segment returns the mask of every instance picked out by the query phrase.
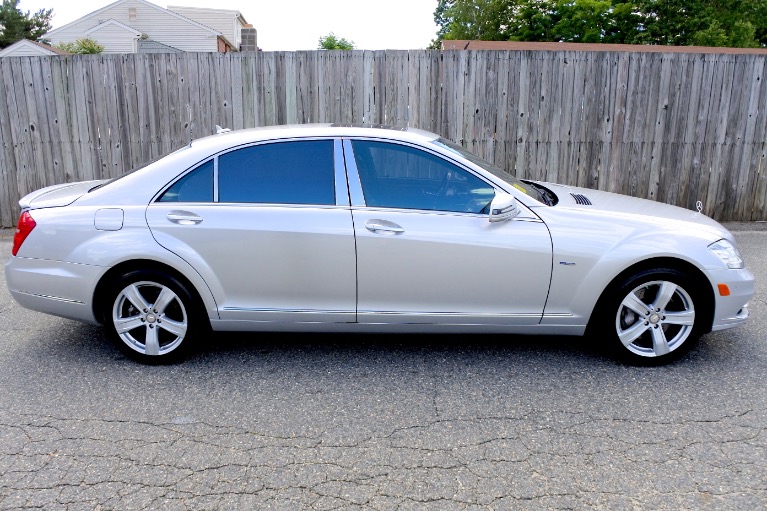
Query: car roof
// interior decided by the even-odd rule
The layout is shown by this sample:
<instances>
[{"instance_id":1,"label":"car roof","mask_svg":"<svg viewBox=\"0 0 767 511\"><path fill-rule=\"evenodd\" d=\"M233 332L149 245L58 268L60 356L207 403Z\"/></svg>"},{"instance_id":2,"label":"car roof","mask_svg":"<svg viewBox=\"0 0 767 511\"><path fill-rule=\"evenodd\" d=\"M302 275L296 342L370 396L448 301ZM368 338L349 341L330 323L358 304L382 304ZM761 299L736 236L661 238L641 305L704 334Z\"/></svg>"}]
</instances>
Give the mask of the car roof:
<instances>
[{"instance_id":1,"label":"car roof","mask_svg":"<svg viewBox=\"0 0 767 511\"><path fill-rule=\"evenodd\" d=\"M437 134L415 128L366 124L327 124L304 124L268 126L228 131L194 140L190 144L193 149L204 149L213 152L231 147L262 141L311 137L367 137L380 138L418 143L425 143L440 138Z\"/></svg>"}]
</instances>

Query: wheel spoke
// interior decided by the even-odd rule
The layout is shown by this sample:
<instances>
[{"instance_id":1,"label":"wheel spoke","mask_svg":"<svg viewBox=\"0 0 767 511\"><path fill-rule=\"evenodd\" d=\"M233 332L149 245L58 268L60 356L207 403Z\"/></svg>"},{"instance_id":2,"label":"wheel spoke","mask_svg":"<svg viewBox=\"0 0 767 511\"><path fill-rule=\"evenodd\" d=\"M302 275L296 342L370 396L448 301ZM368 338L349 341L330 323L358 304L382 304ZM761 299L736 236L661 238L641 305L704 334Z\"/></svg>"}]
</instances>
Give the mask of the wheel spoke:
<instances>
[{"instance_id":1,"label":"wheel spoke","mask_svg":"<svg viewBox=\"0 0 767 511\"><path fill-rule=\"evenodd\" d=\"M126 318L115 318L113 322L116 330L118 334L121 334L127 332L136 328L146 326L146 324L140 320L142 316L139 315Z\"/></svg>"},{"instance_id":2,"label":"wheel spoke","mask_svg":"<svg viewBox=\"0 0 767 511\"><path fill-rule=\"evenodd\" d=\"M618 335L621 342L626 346L630 345L636 340L647 330L648 326L645 325L643 321L639 320L633 325L627 329L619 332Z\"/></svg>"},{"instance_id":3,"label":"wheel spoke","mask_svg":"<svg viewBox=\"0 0 767 511\"><path fill-rule=\"evenodd\" d=\"M153 356L159 355L159 348L158 329L154 328L146 327L145 346L145 354Z\"/></svg>"},{"instance_id":4,"label":"wheel spoke","mask_svg":"<svg viewBox=\"0 0 767 511\"><path fill-rule=\"evenodd\" d=\"M660 285L660 289L656 298L654 305L656 309L664 310L673 296L676 291L678 286L671 282L665 281Z\"/></svg>"},{"instance_id":5,"label":"wheel spoke","mask_svg":"<svg viewBox=\"0 0 767 511\"><path fill-rule=\"evenodd\" d=\"M621 305L628 308L632 310L641 316L645 316L647 312L651 309L650 306L641 301L633 292L624 299Z\"/></svg>"},{"instance_id":6,"label":"wheel spoke","mask_svg":"<svg viewBox=\"0 0 767 511\"><path fill-rule=\"evenodd\" d=\"M138 309L142 311L149 309L149 305L140 293L136 285L132 284L126 287L122 292L122 295L126 298Z\"/></svg>"},{"instance_id":7,"label":"wheel spoke","mask_svg":"<svg viewBox=\"0 0 767 511\"><path fill-rule=\"evenodd\" d=\"M176 321L163 317L160 323L157 324L158 327L163 329L177 336L183 338L186 333L187 327L185 323Z\"/></svg>"},{"instance_id":8,"label":"wheel spoke","mask_svg":"<svg viewBox=\"0 0 767 511\"><path fill-rule=\"evenodd\" d=\"M664 316L666 317L663 321L664 324L683 325L687 325L691 326L694 325L695 318L695 314L694 310L687 310L689 311L675 312L666 312Z\"/></svg>"},{"instance_id":9,"label":"wheel spoke","mask_svg":"<svg viewBox=\"0 0 767 511\"><path fill-rule=\"evenodd\" d=\"M160 293L152 307L157 313L162 314L170 303L171 303L177 298L175 294L168 287L163 287Z\"/></svg>"},{"instance_id":10,"label":"wheel spoke","mask_svg":"<svg viewBox=\"0 0 767 511\"><path fill-rule=\"evenodd\" d=\"M663 329L659 327L656 327L651 329L653 340L653 350L656 356L660 356L668 354L670 351L667 339L666 338Z\"/></svg>"}]
</instances>

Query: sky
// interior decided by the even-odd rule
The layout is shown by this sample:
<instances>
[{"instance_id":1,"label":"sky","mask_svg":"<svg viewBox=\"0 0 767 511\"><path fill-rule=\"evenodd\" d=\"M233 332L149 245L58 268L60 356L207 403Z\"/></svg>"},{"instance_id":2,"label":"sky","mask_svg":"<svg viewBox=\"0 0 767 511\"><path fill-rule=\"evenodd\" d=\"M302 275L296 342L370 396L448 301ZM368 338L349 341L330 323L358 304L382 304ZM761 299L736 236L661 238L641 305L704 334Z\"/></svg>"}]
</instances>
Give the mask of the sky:
<instances>
[{"instance_id":1,"label":"sky","mask_svg":"<svg viewBox=\"0 0 767 511\"><path fill-rule=\"evenodd\" d=\"M337 36L352 41L357 49L377 50L382 49L423 49L435 38L437 29L433 19L433 13L438 0L197 0L171 0L169 4L161 0L152 2L162 7L169 5L239 10L247 21L257 29L258 46L265 51L316 50L319 38L332 32ZM108 0L21 0L18 6L19 10L35 12L40 9L53 9L52 27L57 28L112 3Z\"/></svg>"}]
</instances>

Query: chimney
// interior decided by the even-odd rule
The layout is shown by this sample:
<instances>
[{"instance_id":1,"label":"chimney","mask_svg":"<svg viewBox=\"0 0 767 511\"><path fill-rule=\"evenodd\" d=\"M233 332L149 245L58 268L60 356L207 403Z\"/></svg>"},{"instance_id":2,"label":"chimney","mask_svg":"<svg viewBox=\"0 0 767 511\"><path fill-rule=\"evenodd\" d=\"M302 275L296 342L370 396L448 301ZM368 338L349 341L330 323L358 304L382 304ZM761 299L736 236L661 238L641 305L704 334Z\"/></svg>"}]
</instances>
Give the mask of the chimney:
<instances>
[{"instance_id":1,"label":"chimney","mask_svg":"<svg viewBox=\"0 0 767 511\"><path fill-rule=\"evenodd\" d=\"M246 24L241 30L241 38L240 51L249 52L258 51L257 42L257 30L250 24Z\"/></svg>"}]
</instances>

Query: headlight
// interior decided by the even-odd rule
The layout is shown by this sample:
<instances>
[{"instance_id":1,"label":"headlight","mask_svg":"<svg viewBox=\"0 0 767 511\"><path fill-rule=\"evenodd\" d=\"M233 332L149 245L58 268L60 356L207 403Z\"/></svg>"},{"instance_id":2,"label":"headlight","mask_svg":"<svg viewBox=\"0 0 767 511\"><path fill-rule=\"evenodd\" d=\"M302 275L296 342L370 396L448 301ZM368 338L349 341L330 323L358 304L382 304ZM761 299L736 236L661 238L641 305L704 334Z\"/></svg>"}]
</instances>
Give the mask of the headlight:
<instances>
[{"instance_id":1,"label":"headlight","mask_svg":"<svg viewBox=\"0 0 767 511\"><path fill-rule=\"evenodd\" d=\"M733 269L740 269L744 268L744 264L742 258L734 244L726 240L722 239L708 246L709 250L725 263L728 268Z\"/></svg>"}]
</instances>

